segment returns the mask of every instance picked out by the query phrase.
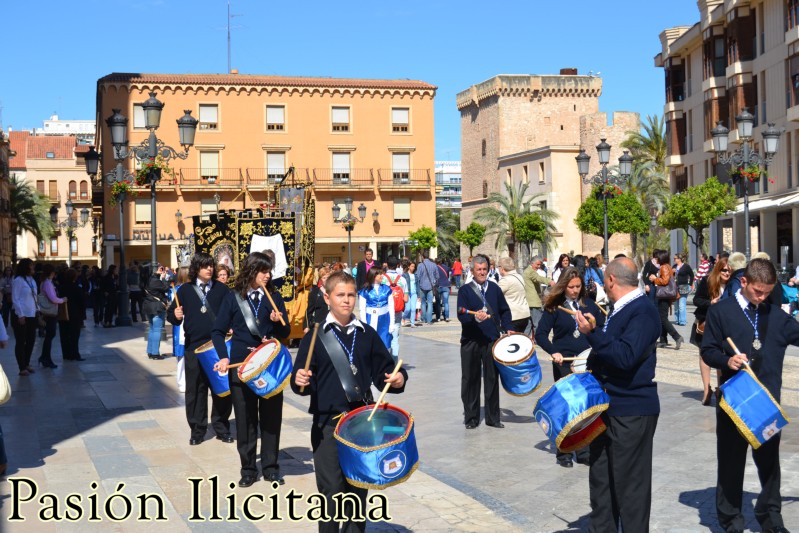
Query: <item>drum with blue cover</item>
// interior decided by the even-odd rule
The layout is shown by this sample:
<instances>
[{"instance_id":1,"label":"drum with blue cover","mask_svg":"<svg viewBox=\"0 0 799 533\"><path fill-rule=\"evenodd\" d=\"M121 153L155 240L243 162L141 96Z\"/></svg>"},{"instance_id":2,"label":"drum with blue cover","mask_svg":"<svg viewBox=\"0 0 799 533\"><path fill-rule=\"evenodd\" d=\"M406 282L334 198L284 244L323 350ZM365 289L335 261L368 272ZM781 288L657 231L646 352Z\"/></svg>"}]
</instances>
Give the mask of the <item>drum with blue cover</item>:
<instances>
[{"instance_id":1,"label":"drum with blue cover","mask_svg":"<svg viewBox=\"0 0 799 533\"><path fill-rule=\"evenodd\" d=\"M522 333L511 333L502 336L495 342L492 348L492 353L502 386L510 394L516 396L525 396L534 392L540 385L542 378L542 372L538 362L532 339Z\"/></svg>"},{"instance_id":2,"label":"drum with blue cover","mask_svg":"<svg viewBox=\"0 0 799 533\"><path fill-rule=\"evenodd\" d=\"M220 397L225 397L231 394L227 370L224 374L214 370L215 364L219 362L219 357L212 341L209 341L195 349L195 353L201 368L208 378L211 389L214 394ZM233 336L227 336L225 342L229 354L232 344L231 340Z\"/></svg>"},{"instance_id":3,"label":"drum with blue cover","mask_svg":"<svg viewBox=\"0 0 799 533\"><path fill-rule=\"evenodd\" d=\"M238 369L238 376L242 382L247 384L254 393L263 398L269 398L282 392L289 383L293 367L290 353L287 348L275 339L269 339L258 347L249 355Z\"/></svg>"},{"instance_id":4,"label":"drum with blue cover","mask_svg":"<svg viewBox=\"0 0 799 533\"><path fill-rule=\"evenodd\" d=\"M735 375L720 386L722 397L719 404L735 424L739 432L749 443L756 450L789 423L789 418L767 389L762 384L748 366L744 366Z\"/></svg>"}]
</instances>

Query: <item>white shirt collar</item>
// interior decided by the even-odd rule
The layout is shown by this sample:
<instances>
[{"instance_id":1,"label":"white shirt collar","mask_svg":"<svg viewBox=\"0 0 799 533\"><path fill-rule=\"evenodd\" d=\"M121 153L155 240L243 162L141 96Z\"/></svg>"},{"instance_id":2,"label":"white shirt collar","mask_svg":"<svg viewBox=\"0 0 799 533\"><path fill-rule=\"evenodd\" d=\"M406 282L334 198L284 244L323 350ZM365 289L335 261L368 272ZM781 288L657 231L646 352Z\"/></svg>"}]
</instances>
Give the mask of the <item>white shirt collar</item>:
<instances>
[{"instance_id":1,"label":"white shirt collar","mask_svg":"<svg viewBox=\"0 0 799 533\"><path fill-rule=\"evenodd\" d=\"M199 288L204 282L199 278L197 278L196 280L196 284ZM207 283L207 284L209 291L213 284L213 280L209 280Z\"/></svg>"},{"instance_id":2,"label":"white shirt collar","mask_svg":"<svg viewBox=\"0 0 799 533\"><path fill-rule=\"evenodd\" d=\"M357 328L363 331L365 330L363 323L357 319L354 315L351 316L351 320L345 325L339 323L334 317L333 313L329 312L326 318L325 322L322 326L324 330L329 330L328 326L334 324L346 328L346 333L349 334L356 328Z\"/></svg>"},{"instance_id":3,"label":"white shirt collar","mask_svg":"<svg viewBox=\"0 0 799 533\"><path fill-rule=\"evenodd\" d=\"M746 310L746 308L750 305L751 301L750 303L743 295L740 289L735 293L735 297L742 310Z\"/></svg>"},{"instance_id":4,"label":"white shirt collar","mask_svg":"<svg viewBox=\"0 0 799 533\"><path fill-rule=\"evenodd\" d=\"M260 296L264 296L264 292L262 288L258 287L260 288L255 289L249 288L247 294L249 298L254 292L259 292Z\"/></svg>"},{"instance_id":5,"label":"white shirt collar","mask_svg":"<svg viewBox=\"0 0 799 533\"><path fill-rule=\"evenodd\" d=\"M643 295L643 290L642 292L640 288L636 288L623 296L618 300L614 304L614 314L622 308L631 301Z\"/></svg>"}]
</instances>

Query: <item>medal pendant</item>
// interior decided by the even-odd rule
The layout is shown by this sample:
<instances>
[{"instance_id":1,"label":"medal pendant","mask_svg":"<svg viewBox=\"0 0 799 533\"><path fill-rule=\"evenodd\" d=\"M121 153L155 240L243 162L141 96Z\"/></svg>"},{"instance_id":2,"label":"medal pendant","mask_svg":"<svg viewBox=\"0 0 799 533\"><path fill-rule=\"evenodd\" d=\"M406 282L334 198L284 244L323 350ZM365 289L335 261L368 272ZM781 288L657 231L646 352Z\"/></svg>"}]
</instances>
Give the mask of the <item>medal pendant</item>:
<instances>
[{"instance_id":1,"label":"medal pendant","mask_svg":"<svg viewBox=\"0 0 799 533\"><path fill-rule=\"evenodd\" d=\"M752 346L754 350L760 350L762 346L762 344L760 340L756 338L753 342Z\"/></svg>"},{"instance_id":2,"label":"medal pendant","mask_svg":"<svg viewBox=\"0 0 799 533\"><path fill-rule=\"evenodd\" d=\"M203 314L207 312L207 310L206 306L203 305L200 309L201 313L203 313Z\"/></svg>"},{"instance_id":3,"label":"medal pendant","mask_svg":"<svg viewBox=\"0 0 799 533\"><path fill-rule=\"evenodd\" d=\"M351 368L353 375L357 375L358 371L357 366L353 364L355 363L351 363Z\"/></svg>"},{"instance_id":4,"label":"medal pendant","mask_svg":"<svg viewBox=\"0 0 799 533\"><path fill-rule=\"evenodd\" d=\"M573 337L576 339L580 337L580 333L579 330L575 329L573 333Z\"/></svg>"}]
</instances>

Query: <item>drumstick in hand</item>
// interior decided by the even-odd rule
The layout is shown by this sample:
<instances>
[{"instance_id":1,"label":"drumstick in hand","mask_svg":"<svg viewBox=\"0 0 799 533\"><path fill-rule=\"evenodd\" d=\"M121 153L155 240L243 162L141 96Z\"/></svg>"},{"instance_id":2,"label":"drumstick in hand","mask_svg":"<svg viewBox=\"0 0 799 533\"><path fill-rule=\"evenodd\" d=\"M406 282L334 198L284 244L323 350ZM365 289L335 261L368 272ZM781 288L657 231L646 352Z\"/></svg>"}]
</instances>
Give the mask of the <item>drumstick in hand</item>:
<instances>
[{"instance_id":1,"label":"drumstick in hand","mask_svg":"<svg viewBox=\"0 0 799 533\"><path fill-rule=\"evenodd\" d=\"M563 357L562 360L565 361L570 361L587 360L588 358L588 356L578 357L579 356L576 356L572 357Z\"/></svg>"},{"instance_id":2,"label":"drumstick in hand","mask_svg":"<svg viewBox=\"0 0 799 533\"><path fill-rule=\"evenodd\" d=\"M734 342L731 338L732 337L726 337L726 339L729 344L732 348L734 350L735 354L740 354L742 353L738 348Z\"/></svg>"},{"instance_id":3,"label":"drumstick in hand","mask_svg":"<svg viewBox=\"0 0 799 533\"><path fill-rule=\"evenodd\" d=\"M370 414L367 421L371 421L371 420L375 413L378 406L382 404L384 398L387 393L391 383L386 383L382 392ZM396 366L393 371L389 379L393 378L399 371L403 363L403 359L399 359Z\"/></svg>"},{"instance_id":4,"label":"drumstick in hand","mask_svg":"<svg viewBox=\"0 0 799 533\"><path fill-rule=\"evenodd\" d=\"M175 290L175 285L173 282L172 286L174 293L174 298L176 305L176 307L180 307L181 306L178 296L176 288Z\"/></svg>"},{"instance_id":5,"label":"drumstick in hand","mask_svg":"<svg viewBox=\"0 0 799 533\"><path fill-rule=\"evenodd\" d=\"M276 305L271 295L267 289L265 284L262 284L262 287L272 307L279 315L280 323L285 326L287 324L286 323Z\"/></svg>"},{"instance_id":6,"label":"drumstick in hand","mask_svg":"<svg viewBox=\"0 0 799 533\"><path fill-rule=\"evenodd\" d=\"M576 315L576 311L567 308L562 306L558 306L558 309L563 311L571 315Z\"/></svg>"},{"instance_id":7,"label":"drumstick in hand","mask_svg":"<svg viewBox=\"0 0 799 533\"><path fill-rule=\"evenodd\" d=\"M304 369L306 372L309 370L317 336L319 327L319 323L315 323L314 326L309 349ZM305 387L304 385L300 387L300 393L303 393Z\"/></svg>"},{"instance_id":8,"label":"drumstick in hand","mask_svg":"<svg viewBox=\"0 0 799 533\"><path fill-rule=\"evenodd\" d=\"M475 311L466 309L466 308L461 307L459 308L458 309L458 313L461 314L468 314L475 315L479 313L481 311ZM490 319L491 314L487 314L487 315Z\"/></svg>"}]
</instances>

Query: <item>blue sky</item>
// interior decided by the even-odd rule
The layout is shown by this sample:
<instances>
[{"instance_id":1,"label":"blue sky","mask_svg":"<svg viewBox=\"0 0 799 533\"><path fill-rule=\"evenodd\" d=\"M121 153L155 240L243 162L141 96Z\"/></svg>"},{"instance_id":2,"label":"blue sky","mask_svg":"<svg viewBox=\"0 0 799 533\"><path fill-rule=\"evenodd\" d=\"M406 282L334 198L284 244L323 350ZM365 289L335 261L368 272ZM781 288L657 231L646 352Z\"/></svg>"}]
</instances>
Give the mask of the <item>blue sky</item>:
<instances>
[{"instance_id":1,"label":"blue sky","mask_svg":"<svg viewBox=\"0 0 799 533\"><path fill-rule=\"evenodd\" d=\"M243 73L311 76L420 79L439 86L436 98L436 159L460 159L459 114L455 106L456 93L497 74L551 74L563 67L577 67L581 74L600 72L605 84L599 106L602 111L637 111L643 116L662 112L664 97L664 71L654 67L653 58L660 50L659 32L668 27L694 24L699 16L695 0L608 0L604 2L533 0L493 2L429 0L383 1L318 1L232 0L232 67ZM49 0L5 3L2 21L4 60L0 83L3 128L28 129L39 126L54 111L63 119L90 119L94 117L96 79L112 72L219 73L227 71L227 0L85 0L79 3Z\"/></svg>"}]
</instances>

